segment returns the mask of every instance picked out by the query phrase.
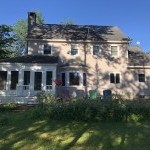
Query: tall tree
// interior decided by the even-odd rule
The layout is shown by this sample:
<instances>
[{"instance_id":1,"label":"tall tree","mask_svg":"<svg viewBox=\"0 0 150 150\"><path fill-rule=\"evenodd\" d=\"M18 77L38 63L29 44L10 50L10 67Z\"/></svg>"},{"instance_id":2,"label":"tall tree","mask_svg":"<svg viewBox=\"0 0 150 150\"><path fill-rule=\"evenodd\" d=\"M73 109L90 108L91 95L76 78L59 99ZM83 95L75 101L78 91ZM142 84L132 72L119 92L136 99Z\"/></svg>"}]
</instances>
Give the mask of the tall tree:
<instances>
[{"instance_id":1,"label":"tall tree","mask_svg":"<svg viewBox=\"0 0 150 150\"><path fill-rule=\"evenodd\" d=\"M26 36L27 38L28 24L28 20L26 19L22 19L18 21L17 21L14 26L13 29L13 36L16 40L16 41L13 45L13 49L14 49L19 52L17 53L20 54L25 53L27 47ZM37 24L43 24L44 22L43 16L42 16L41 12L37 12L36 14L37 14L36 20Z\"/></svg>"},{"instance_id":2,"label":"tall tree","mask_svg":"<svg viewBox=\"0 0 150 150\"><path fill-rule=\"evenodd\" d=\"M7 58L7 57L11 57L13 53L14 52L10 50L12 49L10 49L15 40L14 39L12 35L12 32L13 30L11 26L8 26L3 24L1 25L0 26L0 59Z\"/></svg>"}]
</instances>

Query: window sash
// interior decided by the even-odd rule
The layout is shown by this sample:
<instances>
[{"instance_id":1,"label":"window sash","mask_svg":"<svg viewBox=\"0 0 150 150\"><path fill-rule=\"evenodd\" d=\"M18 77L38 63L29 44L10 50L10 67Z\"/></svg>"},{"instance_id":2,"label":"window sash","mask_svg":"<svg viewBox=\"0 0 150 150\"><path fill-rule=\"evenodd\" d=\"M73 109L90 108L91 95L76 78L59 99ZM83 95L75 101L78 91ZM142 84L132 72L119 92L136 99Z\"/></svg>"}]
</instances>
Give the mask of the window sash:
<instances>
[{"instance_id":1,"label":"window sash","mask_svg":"<svg viewBox=\"0 0 150 150\"><path fill-rule=\"evenodd\" d=\"M7 78L7 71L0 71L0 90L6 90Z\"/></svg>"},{"instance_id":2,"label":"window sash","mask_svg":"<svg viewBox=\"0 0 150 150\"><path fill-rule=\"evenodd\" d=\"M34 90L41 90L42 88L42 72L35 72L34 77Z\"/></svg>"},{"instance_id":3,"label":"window sash","mask_svg":"<svg viewBox=\"0 0 150 150\"><path fill-rule=\"evenodd\" d=\"M44 44L44 54L51 54L51 45L47 44Z\"/></svg>"},{"instance_id":4,"label":"window sash","mask_svg":"<svg viewBox=\"0 0 150 150\"><path fill-rule=\"evenodd\" d=\"M80 82L79 73L74 72L70 72L69 75L69 82L70 86L75 85L80 85Z\"/></svg>"},{"instance_id":5,"label":"window sash","mask_svg":"<svg viewBox=\"0 0 150 150\"><path fill-rule=\"evenodd\" d=\"M46 74L46 85L52 85L52 80L53 76L52 71L47 71Z\"/></svg>"},{"instance_id":6,"label":"window sash","mask_svg":"<svg viewBox=\"0 0 150 150\"><path fill-rule=\"evenodd\" d=\"M24 85L29 85L30 83L30 71L24 71Z\"/></svg>"},{"instance_id":7,"label":"window sash","mask_svg":"<svg viewBox=\"0 0 150 150\"><path fill-rule=\"evenodd\" d=\"M100 53L100 47L98 45L94 45L93 48L93 55L99 55Z\"/></svg>"},{"instance_id":8,"label":"window sash","mask_svg":"<svg viewBox=\"0 0 150 150\"><path fill-rule=\"evenodd\" d=\"M11 71L11 80L10 89L12 90L16 90L16 89L18 82L18 78L19 74L18 76L18 71Z\"/></svg>"},{"instance_id":9,"label":"window sash","mask_svg":"<svg viewBox=\"0 0 150 150\"><path fill-rule=\"evenodd\" d=\"M71 44L71 55L77 55L78 53L78 48L76 44Z\"/></svg>"},{"instance_id":10,"label":"window sash","mask_svg":"<svg viewBox=\"0 0 150 150\"><path fill-rule=\"evenodd\" d=\"M145 74L138 74L139 78L139 82L145 82Z\"/></svg>"},{"instance_id":11,"label":"window sash","mask_svg":"<svg viewBox=\"0 0 150 150\"><path fill-rule=\"evenodd\" d=\"M111 46L111 55L116 57L117 55L118 57L118 47L116 46Z\"/></svg>"},{"instance_id":12,"label":"window sash","mask_svg":"<svg viewBox=\"0 0 150 150\"><path fill-rule=\"evenodd\" d=\"M62 78L62 86L65 86L66 78L66 77L65 73L63 73L61 74Z\"/></svg>"},{"instance_id":13,"label":"window sash","mask_svg":"<svg viewBox=\"0 0 150 150\"><path fill-rule=\"evenodd\" d=\"M120 82L120 74L118 73L111 73L110 76L110 83L119 84Z\"/></svg>"}]
</instances>

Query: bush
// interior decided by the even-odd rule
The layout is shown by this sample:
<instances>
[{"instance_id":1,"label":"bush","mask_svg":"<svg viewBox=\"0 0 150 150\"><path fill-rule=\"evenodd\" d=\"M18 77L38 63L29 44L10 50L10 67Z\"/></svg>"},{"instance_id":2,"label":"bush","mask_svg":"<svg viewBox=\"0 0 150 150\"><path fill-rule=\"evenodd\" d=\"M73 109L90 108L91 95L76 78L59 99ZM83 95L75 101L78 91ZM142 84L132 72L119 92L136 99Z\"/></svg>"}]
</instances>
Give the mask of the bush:
<instances>
[{"instance_id":1,"label":"bush","mask_svg":"<svg viewBox=\"0 0 150 150\"><path fill-rule=\"evenodd\" d=\"M9 123L9 117L7 115L3 115L1 116L0 117L0 125L8 125Z\"/></svg>"},{"instance_id":2,"label":"bush","mask_svg":"<svg viewBox=\"0 0 150 150\"><path fill-rule=\"evenodd\" d=\"M61 102L51 94L43 93L37 98L41 98L39 100L39 105L32 111L31 115L33 118L37 118L46 117L51 119L64 120L76 120L80 121L80 120L84 121L99 120L114 120L121 121L134 120L134 119L131 118L136 118L135 120L150 120L150 102L148 101L144 102L132 101L128 101L121 98L122 99L115 99L112 101L100 101L84 100L80 100L72 101L72 100L65 102Z\"/></svg>"}]
</instances>

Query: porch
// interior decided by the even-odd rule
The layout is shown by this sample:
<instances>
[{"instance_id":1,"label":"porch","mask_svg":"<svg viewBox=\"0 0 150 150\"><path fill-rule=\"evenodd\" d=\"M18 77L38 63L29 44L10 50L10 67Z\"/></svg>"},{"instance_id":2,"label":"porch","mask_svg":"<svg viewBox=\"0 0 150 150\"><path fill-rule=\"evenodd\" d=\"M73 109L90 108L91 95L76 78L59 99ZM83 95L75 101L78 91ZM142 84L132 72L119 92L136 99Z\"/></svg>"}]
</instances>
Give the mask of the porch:
<instances>
[{"instance_id":1,"label":"porch","mask_svg":"<svg viewBox=\"0 0 150 150\"><path fill-rule=\"evenodd\" d=\"M45 91L49 92L56 95L55 84L53 81L56 79L56 73L57 63L9 63L1 63L0 61L0 102L14 102L21 103L33 100L34 102L38 92Z\"/></svg>"}]
</instances>

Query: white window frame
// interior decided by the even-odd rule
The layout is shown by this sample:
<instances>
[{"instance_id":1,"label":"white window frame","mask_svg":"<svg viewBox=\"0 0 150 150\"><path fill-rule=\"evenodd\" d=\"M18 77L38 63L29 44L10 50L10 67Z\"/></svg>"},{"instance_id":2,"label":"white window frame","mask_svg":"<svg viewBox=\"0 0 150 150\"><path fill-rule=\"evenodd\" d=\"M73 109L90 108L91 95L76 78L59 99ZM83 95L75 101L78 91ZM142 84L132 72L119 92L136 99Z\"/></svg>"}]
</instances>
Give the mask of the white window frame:
<instances>
[{"instance_id":1,"label":"white window frame","mask_svg":"<svg viewBox=\"0 0 150 150\"><path fill-rule=\"evenodd\" d=\"M92 47L92 51L91 52L93 56L101 56L102 50L100 45L98 44L93 44ZM99 48L99 54L95 55L93 54L94 48L94 46L98 46Z\"/></svg>"},{"instance_id":2,"label":"white window frame","mask_svg":"<svg viewBox=\"0 0 150 150\"><path fill-rule=\"evenodd\" d=\"M109 75L109 80L110 84L114 84L117 85L121 84L122 80L122 77L120 72L110 72ZM114 74L115 78L115 83L111 83L110 80L111 82L110 77L111 74ZM116 83L116 74L119 74L120 79L120 83Z\"/></svg>"},{"instance_id":3,"label":"white window frame","mask_svg":"<svg viewBox=\"0 0 150 150\"><path fill-rule=\"evenodd\" d=\"M71 43L70 46L70 55L74 57L75 56L79 56L79 47L77 43ZM73 55L71 54L72 50L72 45L76 45L75 46L77 50L77 54Z\"/></svg>"},{"instance_id":4,"label":"white window frame","mask_svg":"<svg viewBox=\"0 0 150 150\"><path fill-rule=\"evenodd\" d=\"M116 58L118 58L120 54L119 53L119 46L115 44L111 44L113 45L110 45L110 53L111 57ZM116 56L112 56L112 47L117 47L117 55Z\"/></svg>"},{"instance_id":5,"label":"white window frame","mask_svg":"<svg viewBox=\"0 0 150 150\"><path fill-rule=\"evenodd\" d=\"M43 46L43 55L52 55L52 50L53 52L52 48L52 44L48 43L44 43ZM51 46L51 53L49 54L44 54L44 45L48 45Z\"/></svg>"}]
</instances>

